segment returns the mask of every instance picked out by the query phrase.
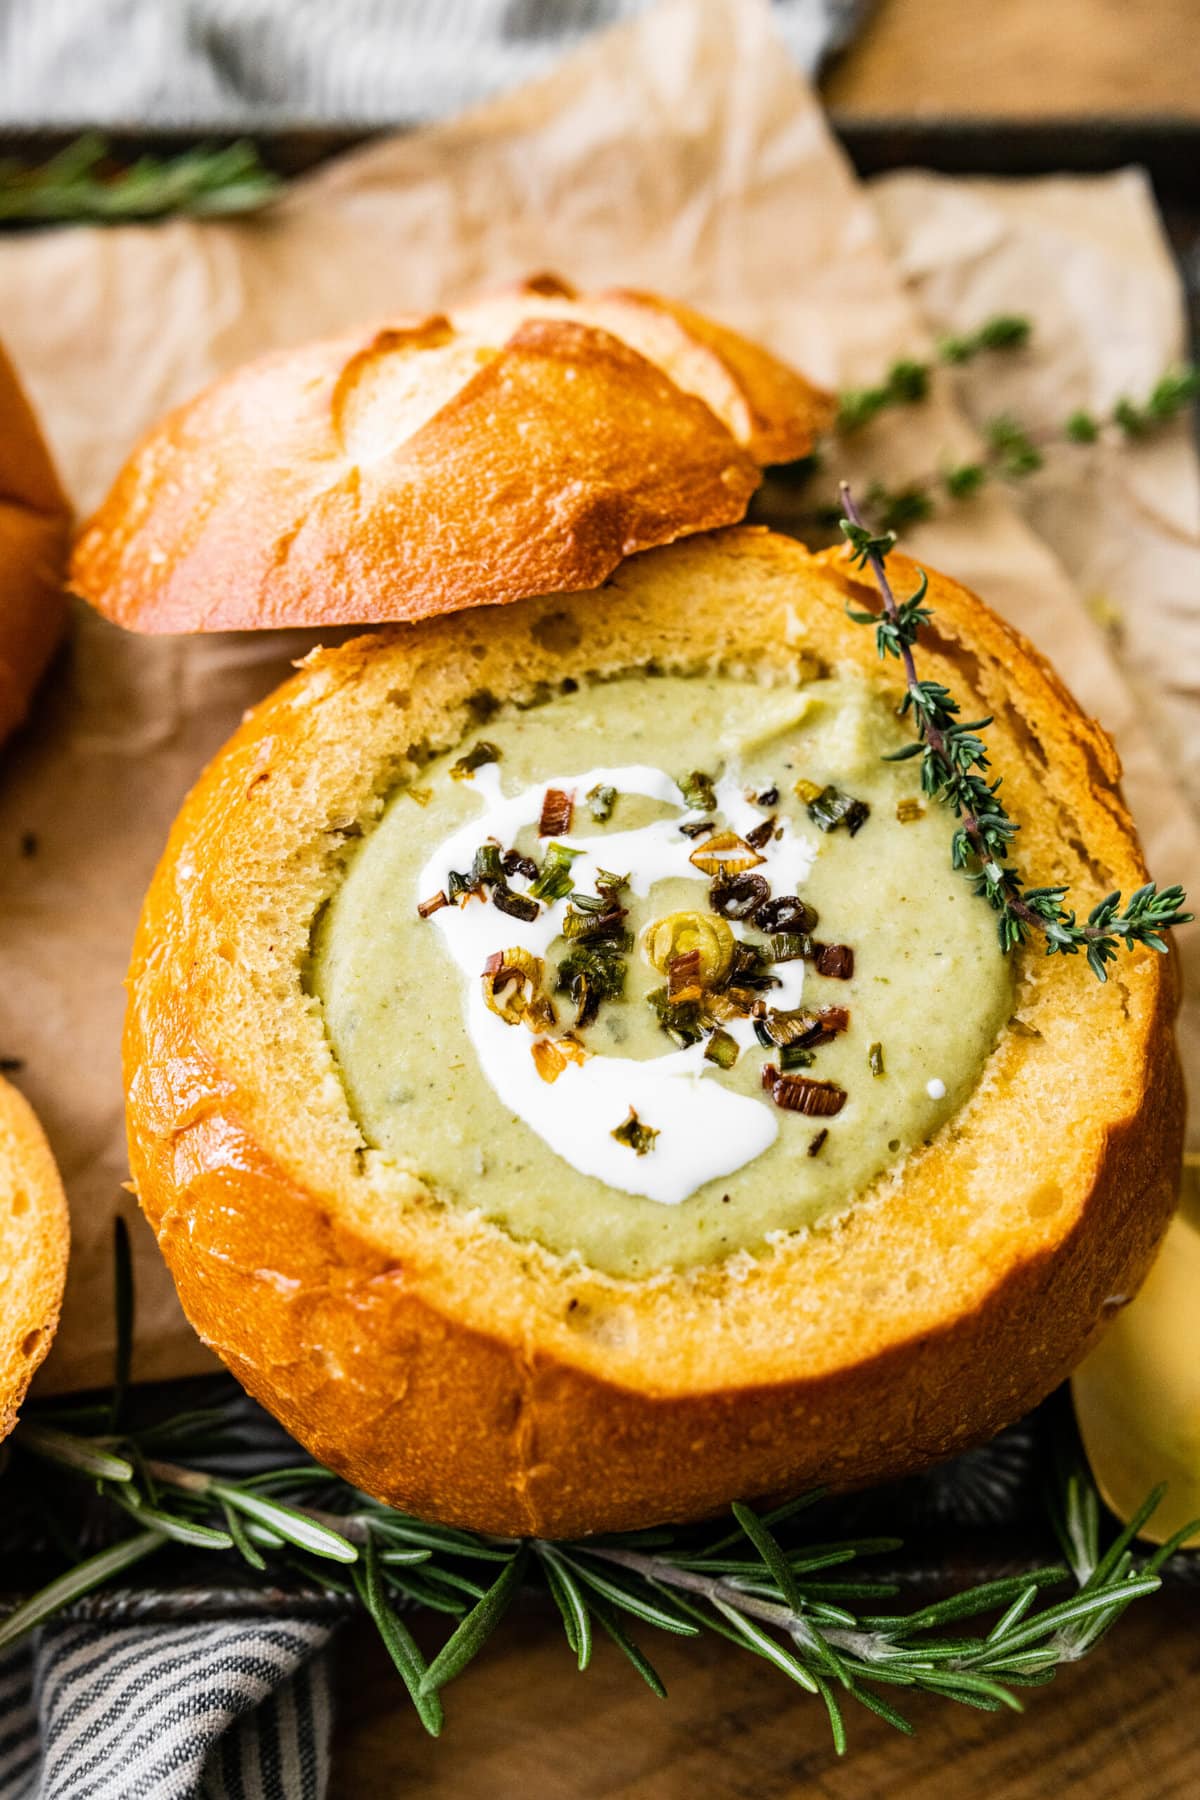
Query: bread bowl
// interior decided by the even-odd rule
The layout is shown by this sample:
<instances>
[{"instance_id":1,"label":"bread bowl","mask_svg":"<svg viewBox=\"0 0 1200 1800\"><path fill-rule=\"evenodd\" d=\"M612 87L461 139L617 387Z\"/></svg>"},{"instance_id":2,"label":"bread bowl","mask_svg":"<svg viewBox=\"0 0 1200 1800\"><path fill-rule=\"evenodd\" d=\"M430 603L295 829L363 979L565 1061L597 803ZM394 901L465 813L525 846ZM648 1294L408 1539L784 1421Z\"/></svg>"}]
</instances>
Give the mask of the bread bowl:
<instances>
[{"instance_id":1,"label":"bread bowl","mask_svg":"<svg viewBox=\"0 0 1200 1800\"><path fill-rule=\"evenodd\" d=\"M67 1207L57 1167L33 1111L13 1086L0 1077L0 1439L10 1432L32 1377L50 1347L59 1314L65 1280L69 1239Z\"/></svg>"},{"instance_id":2,"label":"bread bowl","mask_svg":"<svg viewBox=\"0 0 1200 1800\"><path fill-rule=\"evenodd\" d=\"M806 1219L785 1193L732 1228L741 1163L684 1199L628 1192L583 1169L605 1191L596 1231L567 1158L514 1116L546 1214L521 1214L488 1178L497 1058L486 1077L473 1062L469 1010L482 970L426 1023L421 992L397 999L364 1064L346 1019L363 987L362 939L386 970L389 932L443 928L416 912L437 857L404 853L424 817L461 826L461 808L484 794L477 741L510 750L538 717L565 720L547 780L595 773L598 744L622 739L621 681L656 695L641 710L670 740L669 776L730 762L714 717L688 700L718 670L750 744L760 701L768 740L804 739L806 690L833 674L843 685L813 772L820 782L884 780L854 719L888 720L897 678L844 608L872 596L844 559L744 526L696 537L622 561L597 587L421 619L308 657L293 680L254 711L188 797L146 901L131 964L125 1058L133 1179L194 1326L311 1452L370 1492L418 1514L493 1532L568 1535L702 1516L730 1499L890 1477L951 1453L1015 1419L1066 1375L1145 1272L1174 1202L1184 1103L1171 1026L1177 997L1171 960L1138 951L1101 988L1082 960L1022 954L1001 966L986 911L948 866L949 820L897 816L885 787L863 831L821 834L820 855L839 858L819 928L837 932L843 896L856 895L856 965L816 977L819 995L851 1015L817 1057L854 1055L841 1116L770 1115L773 1095L736 1097L803 1141L875 1132L874 1165L849 1192L826 1188ZM1146 878L1111 745L1028 644L951 580L933 575L921 666L994 723L988 735L1031 882L1067 882L1096 895ZM359 1096L372 1055L403 1058L406 1081L461 1063L458 1178L423 1180L427 1145ZM888 1082L919 1082L923 1039L961 1014L963 1065L932 1074L891 1154L875 1127ZM936 888L938 934L922 937L889 875L889 846L904 829L927 834L921 877ZM605 1133L636 1172L666 1148L605 1115ZM938 943L954 905L963 923L951 985L935 980ZM799 843L808 800L780 785L778 831ZM614 1218L640 1208L656 1225L605 1249L609 1201ZM691 1209L717 1221L706 1235L657 1228ZM527 1071L535 1043L518 1016L509 1061ZM642 794L673 826L691 819L656 788ZM863 1022L891 1019L880 1071ZM632 913L635 967L656 921ZM871 1013L878 982L902 989L891 1012ZM593 1021L587 1069L607 1061ZM705 1095L738 1076L707 1068ZM497 911L498 952L518 927ZM488 791L503 797L504 754ZM597 726L571 710L595 700Z\"/></svg>"},{"instance_id":3,"label":"bread bowl","mask_svg":"<svg viewBox=\"0 0 1200 1800\"><path fill-rule=\"evenodd\" d=\"M60 639L66 616L64 582L69 534L69 511L31 409L4 352L0 349L0 743L23 721L34 689Z\"/></svg>"}]
</instances>

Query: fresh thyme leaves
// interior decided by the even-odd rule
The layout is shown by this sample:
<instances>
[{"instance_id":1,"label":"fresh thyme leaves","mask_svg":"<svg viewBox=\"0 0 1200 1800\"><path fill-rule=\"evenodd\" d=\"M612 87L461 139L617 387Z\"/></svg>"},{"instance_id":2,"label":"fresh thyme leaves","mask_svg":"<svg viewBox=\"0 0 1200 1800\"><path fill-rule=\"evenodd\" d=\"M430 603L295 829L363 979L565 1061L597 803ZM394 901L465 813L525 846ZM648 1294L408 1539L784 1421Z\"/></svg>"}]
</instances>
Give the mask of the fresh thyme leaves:
<instances>
[{"instance_id":1,"label":"fresh thyme leaves","mask_svg":"<svg viewBox=\"0 0 1200 1800\"><path fill-rule=\"evenodd\" d=\"M891 531L874 535L866 525L847 485L842 483L843 529L854 567L872 570L883 603L879 613L848 609L853 620L874 625L879 656L899 659L906 679L900 716L912 716L919 740L893 756L892 760L921 757L921 786L926 795L948 806L960 822L952 842L952 865L967 872L975 890L996 912L1000 947L1006 953L1037 932L1044 938L1046 955L1085 953L1093 973L1103 982L1122 942L1130 951L1138 944L1165 953L1164 932L1191 921L1182 887L1147 884L1124 901L1120 891L1109 894L1092 908L1084 925L1067 905L1067 887L1026 888L1008 859L1011 841L1018 829L999 797L1000 780L988 781L989 760L980 733L992 720L961 721L959 704L943 684L918 678L914 655L920 627L932 617L925 604L927 578L922 572L916 593L904 602L895 599L886 565L895 540Z\"/></svg>"},{"instance_id":2,"label":"fresh thyme leaves","mask_svg":"<svg viewBox=\"0 0 1200 1800\"><path fill-rule=\"evenodd\" d=\"M592 820L597 823L607 823L611 818L618 796L616 787L605 784L597 784L590 789L586 798Z\"/></svg>"},{"instance_id":3,"label":"fresh thyme leaves","mask_svg":"<svg viewBox=\"0 0 1200 1800\"><path fill-rule=\"evenodd\" d=\"M1200 367L1187 363L1166 370L1143 397L1122 396L1106 413L1079 407L1058 425L1035 429L1005 413L984 424L984 450L973 458L946 461L943 466L894 489L876 480L865 491L865 508L884 530L904 531L932 516L942 504L968 501L991 482L1019 482L1036 473L1054 446L1118 445L1143 439L1170 423L1200 395ZM897 360L880 383L842 392L835 428L835 444L861 431L888 410L919 404L928 397L935 360L905 357ZM1025 316L1000 314L986 320L975 330L941 339L935 361L954 369L985 353L1007 353L1024 348L1033 336L1033 323ZM769 470L769 480L789 489L808 490L830 457L820 449L799 461ZM833 528L838 524L838 509L818 504L795 517Z\"/></svg>"},{"instance_id":4,"label":"fresh thyme leaves","mask_svg":"<svg viewBox=\"0 0 1200 1800\"><path fill-rule=\"evenodd\" d=\"M640 1157L652 1151L659 1132L641 1121L635 1109L631 1105L627 1118L617 1127L610 1134L615 1140L631 1149Z\"/></svg>"},{"instance_id":5,"label":"fresh thyme leaves","mask_svg":"<svg viewBox=\"0 0 1200 1800\"><path fill-rule=\"evenodd\" d=\"M472 748L452 764L449 771L451 778L456 780L473 779L478 768L500 760L500 750L488 740L479 740Z\"/></svg>"},{"instance_id":6,"label":"fresh thyme leaves","mask_svg":"<svg viewBox=\"0 0 1200 1800\"><path fill-rule=\"evenodd\" d=\"M896 1537L849 1537L816 1543L804 1516L823 1496L814 1492L765 1513L738 1503L723 1522L572 1542L498 1538L428 1523L376 1502L317 1464L275 1428L255 1474L222 1473L246 1461L245 1402L238 1400L131 1427L124 1410L105 1400L87 1412L90 1426L52 1401L26 1409L2 1475L6 1529L14 1552L36 1545L49 1523L60 1546L76 1542L81 1509L113 1534L131 1517L137 1528L69 1567L0 1621L0 1650L176 1540L205 1556L243 1563L245 1579L273 1585L289 1570L326 1589L340 1606L361 1605L378 1630L426 1730L436 1736L445 1722L441 1695L484 1648L522 1584L541 1589L553 1602L579 1669L589 1666L598 1624L658 1695L663 1685L631 1632L714 1633L768 1662L810 1696L831 1697L834 1688L904 1732L913 1728L875 1689L898 1686L990 1710L1021 1707L1016 1690L1049 1682L1059 1664L1079 1662L1132 1603L1157 1590L1163 1565L1199 1526L1194 1520L1142 1562L1133 1541L1162 1496L1156 1489L1125 1528L1104 1546L1099 1498L1081 1463L1060 1450L1050 1508L1065 1562L985 1582L908 1612L886 1606L900 1591L895 1581L875 1578L861 1560L902 1547ZM452 1624L441 1650L427 1662L400 1611L413 1606L445 1613ZM121 1341L133 1338L133 1289L119 1279ZM808 1146L817 1155L829 1134L822 1127ZM995 1620L986 1631L965 1629L975 1619ZM834 1743L846 1747L839 1712ZM1047 1595L1071 1582L1067 1598Z\"/></svg>"},{"instance_id":7,"label":"fresh thyme leaves","mask_svg":"<svg viewBox=\"0 0 1200 1800\"><path fill-rule=\"evenodd\" d=\"M30 165L16 159L0 159L0 222L51 223L86 221L104 223L154 218L172 214L199 216L232 215L257 210L276 197L283 184L264 166L254 145L244 140L224 148L201 147L166 157L145 155L123 168L111 159L107 142L98 134L87 134L41 165Z\"/></svg>"}]
</instances>

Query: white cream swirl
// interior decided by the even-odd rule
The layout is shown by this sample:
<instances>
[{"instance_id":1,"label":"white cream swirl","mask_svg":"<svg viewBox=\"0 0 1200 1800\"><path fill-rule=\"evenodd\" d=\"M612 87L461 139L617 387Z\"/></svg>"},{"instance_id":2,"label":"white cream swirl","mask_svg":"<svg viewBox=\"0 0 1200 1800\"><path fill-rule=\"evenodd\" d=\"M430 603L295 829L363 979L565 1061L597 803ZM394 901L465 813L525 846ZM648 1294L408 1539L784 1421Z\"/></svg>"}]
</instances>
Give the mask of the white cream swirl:
<instances>
[{"instance_id":1,"label":"white cream swirl","mask_svg":"<svg viewBox=\"0 0 1200 1800\"><path fill-rule=\"evenodd\" d=\"M466 1028L482 1070L502 1102L573 1168L622 1191L676 1206L706 1183L732 1173L762 1153L776 1139L779 1125L770 1102L731 1092L716 1080L702 1043L645 1060L596 1053L581 1064L569 1063L551 1085L538 1075L529 1032L506 1023L486 1006L480 976L492 953L517 946L543 957L560 931L567 900L545 904L535 921L523 922L477 902L438 910L430 919L466 980ZM637 765L552 776L506 798L496 765L487 765L474 777L483 812L443 841L420 871L417 900L446 888L451 870L469 870L480 839L493 838L506 848L537 819L548 787L583 797L598 784L672 805L678 812L635 829L553 840L579 853L572 867L572 887L592 892L600 869L627 874L633 894L644 898L657 881L683 878L707 884L689 859L695 846L678 827L701 813L689 813L676 782L659 769ZM762 850L762 869L776 894L795 894L812 866L817 846L784 823ZM747 799L735 774L728 774L716 785L717 808L730 828L743 834L762 822L764 813ZM640 1156L611 1135L632 1109L657 1135L649 1152ZM784 985L773 994L773 1003L786 1008L799 1004L805 965L797 960L778 968ZM729 1027L744 1046L755 1041L749 1020Z\"/></svg>"}]
</instances>

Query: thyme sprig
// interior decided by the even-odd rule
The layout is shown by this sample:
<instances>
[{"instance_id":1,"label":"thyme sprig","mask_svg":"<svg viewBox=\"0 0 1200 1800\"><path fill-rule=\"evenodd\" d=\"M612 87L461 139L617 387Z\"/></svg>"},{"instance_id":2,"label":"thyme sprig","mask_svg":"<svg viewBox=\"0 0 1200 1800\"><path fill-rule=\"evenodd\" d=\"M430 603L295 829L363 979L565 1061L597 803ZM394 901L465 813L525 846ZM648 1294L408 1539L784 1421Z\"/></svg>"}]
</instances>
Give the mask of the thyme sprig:
<instances>
[{"instance_id":1,"label":"thyme sprig","mask_svg":"<svg viewBox=\"0 0 1200 1800\"><path fill-rule=\"evenodd\" d=\"M841 484L841 529L850 549L852 566L872 570L881 597L882 611L846 609L853 621L874 626L879 656L902 662L906 688L898 713L912 718L919 737L887 760L921 759L921 786L926 795L950 807L960 822L952 841L952 865L969 873L974 889L996 912L1001 949L1006 953L1037 932L1044 938L1046 955L1085 953L1094 974L1103 982L1121 944L1166 951L1164 932L1192 921L1193 915L1183 910L1187 896L1179 885L1160 890L1152 882L1133 892L1126 902L1117 890L1095 904L1083 925L1066 903L1069 890L1064 886L1026 888L1009 859L1011 841L1019 829L999 796L1000 778L988 780L989 759L981 733L992 719L961 720L958 702L943 684L919 678L913 654L920 630L933 617L925 602L929 582L923 570L913 595L897 600L885 565L896 540L892 530L875 533L866 525L847 484Z\"/></svg>"},{"instance_id":2,"label":"thyme sprig","mask_svg":"<svg viewBox=\"0 0 1200 1800\"><path fill-rule=\"evenodd\" d=\"M444 1724L443 1692L481 1652L523 1586L540 1589L559 1612L566 1641L581 1670L589 1665L598 1631L609 1637L656 1695L667 1690L639 1640L648 1631L687 1637L713 1632L764 1661L824 1704L838 1753L846 1749L845 1705L854 1701L908 1734L912 1725L879 1688L934 1694L984 1711L1020 1710L1019 1689L1051 1681L1058 1666L1084 1657L1128 1607L1160 1587L1162 1566L1198 1527L1193 1521L1142 1562L1133 1541L1162 1496L1158 1488L1125 1528L1105 1546L1100 1502L1082 1463L1061 1450L1052 1515L1064 1562L977 1584L910 1612L888 1608L900 1586L861 1568L862 1560L901 1548L895 1536L859 1536L815 1542L804 1518L823 1496L813 1492L766 1513L737 1502L723 1523L558 1542L483 1535L422 1521L373 1500L310 1459L279 1431L250 1474L239 1405L194 1411L135 1429L125 1419L130 1397L121 1386L95 1405L67 1410L53 1402L29 1411L15 1433L7 1482L24 1480L26 1503L40 1527L55 1528L65 1554L77 1553L79 1534L59 1522L65 1506L91 1488L109 1534L128 1517L136 1529L79 1560L0 1622L0 1651L94 1590L176 1543L193 1552L241 1565L274 1587L290 1572L318 1584L347 1609L359 1604L374 1622L425 1729L437 1736ZM453 1622L438 1653L426 1659L404 1616L416 1606L441 1613ZM118 1228L118 1287L126 1312L121 1342L131 1342L127 1240ZM6 1490L5 1519L19 1515ZM1072 1584L1061 1599L1046 1592Z\"/></svg>"},{"instance_id":3,"label":"thyme sprig","mask_svg":"<svg viewBox=\"0 0 1200 1800\"><path fill-rule=\"evenodd\" d=\"M30 164L17 159L0 159L0 222L33 224L71 222L113 223L183 214L200 217L229 216L259 209L277 196L283 186L279 178L264 166L254 145L246 140L223 147L198 147L168 156L145 155L125 166L113 159L104 137L88 132L43 164Z\"/></svg>"},{"instance_id":4,"label":"thyme sprig","mask_svg":"<svg viewBox=\"0 0 1200 1800\"><path fill-rule=\"evenodd\" d=\"M883 531L903 531L927 520L943 505L971 499L992 483L1019 483L1038 473L1052 448L1141 442L1174 420L1200 396L1200 367L1188 362L1167 369L1143 396L1122 395L1105 411L1079 407L1055 425L1036 429L1008 413L997 414L982 425L983 446L976 456L946 459L941 466L895 487L874 479L864 491L865 508ZM928 398L938 364L957 369L985 353L1010 353L1027 347L1034 333L1033 321L1022 315L997 314L970 332L941 338L932 357L902 356L893 362L880 382L841 391L831 441L793 464L775 466L767 472L779 506L778 487L806 489L846 443L888 411L919 405ZM814 503L796 513L786 507L794 522L837 528L840 506Z\"/></svg>"}]
</instances>

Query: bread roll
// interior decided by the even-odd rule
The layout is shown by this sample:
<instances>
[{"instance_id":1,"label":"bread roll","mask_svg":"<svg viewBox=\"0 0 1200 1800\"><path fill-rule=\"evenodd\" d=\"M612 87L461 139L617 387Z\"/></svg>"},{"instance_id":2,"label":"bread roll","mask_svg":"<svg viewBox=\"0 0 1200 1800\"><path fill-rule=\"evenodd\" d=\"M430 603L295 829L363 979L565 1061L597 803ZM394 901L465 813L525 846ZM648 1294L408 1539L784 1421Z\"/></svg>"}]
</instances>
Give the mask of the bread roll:
<instances>
[{"instance_id":1,"label":"bread roll","mask_svg":"<svg viewBox=\"0 0 1200 1800\"><path fill-rule=\"evenodd\" d=\"M410 620L562 589L598 586L625 555L742 517L763 465L803 456L832 416L833 400L765 352L680 305L633 293L584 296L547 276L442 315L404 318L320 344L279 352L239 370L166 418L140 445L77 545L71 577L76 590L117 623L145 632L169 632Z\"/></svg>"},{"instance_id":2,"label":"bread roll","mask_svg":"<svg viewBox=\"0 0 1200 1800\"><path fill-rule=\"evenodd\" d=\"M69 523L68 508L31 410L8 361L0 349L0 743L23 720L33 690L61 636L65 620L64 581Z\"/></svg>"},{"instance_id":3,"label":"bread roll","mask_svg":"<svg viewBox=\"0 0 1200 1800\"><path fill-rule=\"evenodd\" d=\"M701 1517L731 1500L896 1477L980 1441L1022 1414L1062 1380L1145 1273L1173 1206L1184 1101L1171 1027L1177 999L1172 959L1138 949L1100 986L1081 959L1018 953L1012 1006L967 1097L939 1128L812 1226L769 1234L758 1247L633 1279L505 1228L489 1211L488 1176L465 1162L456 1192L432 1192L421 1178L422 1144L386 1155L366 1137L352 1107L312 977L313 931L380 823L388 797L419 786L430 759L478 737L482 688L493 711L594 688L628 672L734 670L777 694L830 670L896 701L898 673L845 611L879 598L837 551L817 556L761 529L740 527L624 561L598 592L562 593L391 629L309 657L293 680L257 708L199 781L180 815L146 901L131 966L125 1051L131 1160L137 1189L197 1332L315 1456L374 1495L421 1515L492 1532L571 1535ZM1019 863L1029 883L1069 882L1081 901L1146 880L1112 745L1029 645L954 581L931 574L921 674L949 684L968 716L994 715L988 746L1019 832ZM351 547L360 591L378 551L379 590L400 613L431 610L421 583L397 606L393 564L371 536ZM895 975L919 1024L924 996L897 943ZM445 1056L469 1057L458 1015L444 1018ZM918 573L897 556L894 579L909 592ZM961 876L960 907L984 907ZM224 459L231 438L195 450Z\"/></svg>"},{"instance_id":4,"label":"bread roll","mask_svg":"<svg viewBox=\"0 0 1200 1800\"><path fill-rule=\"evenodd\" d=\"M69 1238L67 1207L56 1164L33 1113L18 1091L0 1078L0 1439L11 1430L31 1379L49 1349L59 1315L66 1272Z\"/></svg>"}]
</instances>

